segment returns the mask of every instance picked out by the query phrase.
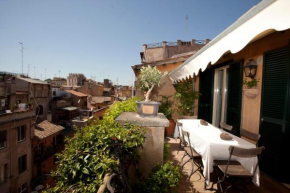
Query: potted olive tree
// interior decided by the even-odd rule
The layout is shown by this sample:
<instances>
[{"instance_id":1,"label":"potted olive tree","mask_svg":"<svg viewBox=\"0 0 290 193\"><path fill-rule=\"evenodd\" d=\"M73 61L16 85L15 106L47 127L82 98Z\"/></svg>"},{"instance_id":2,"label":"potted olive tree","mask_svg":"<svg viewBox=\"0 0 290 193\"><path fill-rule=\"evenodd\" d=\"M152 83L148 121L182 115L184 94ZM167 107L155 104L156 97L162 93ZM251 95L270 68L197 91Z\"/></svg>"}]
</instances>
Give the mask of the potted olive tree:
<instances>
[{"instance_id":1,"label":"potted olive tree","mask_svg":"<svg viewBox=\"0 0 290 193\"><path fill-rule=\"evenodd\" d=\"M143 66L140 71L139 82L140 82L139 86L143 91L147 91L145 99L145 101L136 101L137 105L137 111L140 116L145 117L154 117L157 115L159 108L160 103L159 102L151 101L149 99L150 94L152 91L155 85L159 86L162 79L167 73L168 72L163 73L161 72L155 67L148 66L146 67Z\"/></svg>"}]
</instances>

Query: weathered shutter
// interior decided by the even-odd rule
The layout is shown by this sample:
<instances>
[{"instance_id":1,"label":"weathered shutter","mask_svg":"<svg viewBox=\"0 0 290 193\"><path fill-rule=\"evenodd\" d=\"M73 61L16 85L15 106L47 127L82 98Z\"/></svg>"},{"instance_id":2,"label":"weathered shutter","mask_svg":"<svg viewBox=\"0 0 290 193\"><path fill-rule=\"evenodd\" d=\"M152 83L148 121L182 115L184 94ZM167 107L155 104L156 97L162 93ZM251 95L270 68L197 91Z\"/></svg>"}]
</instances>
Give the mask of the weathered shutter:
<instances>
[{"instance_id":1,"label":"weathered shutter","mask_svg":"<svg viewBox=\"0 0 290 193\"><path fill-rule=\"evenodd\" d=\"M203 119L210 123L212 123L212 108L213 94L212 96L213 90L213 71L212 69L208 69L203 72L200 72L200 78L199 91L201 94L201 96L199 98L198 119Z\"/></svg>"},{"instance_id":2,"label":"weathered shutter","mask_svg":"<svg viewBox=\"0 0 290 193\"><path fill-rule=\"evenodd\" d=\"M231 64L228 71L229 76L228 79L228 90L227 111L227 116L226 123L233 126L233 128L232 133L235 135L240 136L240 132L241 112L241 100L242 92L243 76L242 65L242 61L238 62L236 62Z\"/></svg>"},{"instance_id":3,"label":"weathered shutter","mask_svg":"<svg viewBox=\"0 0 290 193\"><path fill-rule=\"evenodd\" d=\"M265 151L262 157L260 165L261 170L278 179L285 181L289 181L289 142L287 142L289 139L289 116L287 116L289 107L288 101L289 71L289 48L282 48L264 54L263 84L262 91L261 117L260 124L260 131L261 137L259 145L261 146L265 146Z\"/></svg>"}]
</instances>

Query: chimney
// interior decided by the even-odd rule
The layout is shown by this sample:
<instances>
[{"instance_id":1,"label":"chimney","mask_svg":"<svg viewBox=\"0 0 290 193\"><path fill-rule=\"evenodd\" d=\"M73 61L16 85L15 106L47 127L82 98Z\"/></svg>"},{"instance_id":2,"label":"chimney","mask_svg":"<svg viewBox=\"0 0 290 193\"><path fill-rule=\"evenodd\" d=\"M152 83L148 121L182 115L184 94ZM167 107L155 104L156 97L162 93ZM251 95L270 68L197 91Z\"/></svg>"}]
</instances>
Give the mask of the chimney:
<instances>
[{"instance_id":1,"label":"chimney","mask_svg":"<svg viewBox=\"0 0 290 193\"><path fill-rule=\"evenodd\" d=\"M144 53L147 48L147 44L143 44L143 51Z\"/></svg>"},{"instance_id":2,"label":"chimney","mask_svg":"<svg viewBox=\"0 0 290 193\"><path fill-rule=\"evenodd\" d=\"M191 45L195 45L196 40L194 39L191 40Z\"/></svg>"},{"instance_id":3,"label":"chimney","mask_svg":"<svg viewBox=\"0 0 290 193\"><path fill-rule=\"evenodd\" d=\"M208 44L210 41L210 39L205 39L205 44Z\"/></svg>"},{"instance_id":4,"label":"chimney","mask_svg":"<svg viewBox=\"0 0 290 193\"><path fill-rule=\"evenodd\" d=\"M162 47L165 48L167 43L168 42L164 41L162 43Z\"/></svg>"}]
</instances>

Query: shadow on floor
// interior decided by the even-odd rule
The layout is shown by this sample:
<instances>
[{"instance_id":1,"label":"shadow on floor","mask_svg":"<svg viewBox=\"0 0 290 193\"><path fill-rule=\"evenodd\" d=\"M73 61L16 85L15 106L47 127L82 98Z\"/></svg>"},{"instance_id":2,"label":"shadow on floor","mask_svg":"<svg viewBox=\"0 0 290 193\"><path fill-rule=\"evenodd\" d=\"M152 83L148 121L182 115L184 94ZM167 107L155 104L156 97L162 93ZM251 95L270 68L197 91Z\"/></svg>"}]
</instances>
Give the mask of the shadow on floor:
<instances>
[{"instance_id":1,"label":"shadow on floor","mask_svg":"<svg viewBox=\"0 0 290 193\"><path fill-rule=\"evenodd\" d=\"M206 190L204 187L205 181L201 173L198 170L189 180L188 177L192 170L192 164L193 163L189 162L185 165L183 171L181 168L182 178L180 184L178 188L178 193L203 193L203 192L207 193L211 192L211 193L215 192L219 193L221 191L217 187L216 181L216 176L211 173L211 179L213 182L207 188L213 188L210 190ZM260 187L256 187L253 183L249 183L249 185L244 184L248 192L253 193L290 193L290 189L289 189L281 183L274 179L261 172L260 183ZM180 151L177 155L177 151L179 150L179 139L177 140L170 138L166 137L165 142L169 143L170 147L169 151L171 152L171 157L168 159L171 161L177 166L181 167L183 163L189 159L186 156L183 161L181 160L184 154L184 151ZM226 192L241 192L233 189L230 189ZM229 185L229 181L224 183L225 187ZM196 166L193 167L196 169Z\"/></svg>"}]
</instances>

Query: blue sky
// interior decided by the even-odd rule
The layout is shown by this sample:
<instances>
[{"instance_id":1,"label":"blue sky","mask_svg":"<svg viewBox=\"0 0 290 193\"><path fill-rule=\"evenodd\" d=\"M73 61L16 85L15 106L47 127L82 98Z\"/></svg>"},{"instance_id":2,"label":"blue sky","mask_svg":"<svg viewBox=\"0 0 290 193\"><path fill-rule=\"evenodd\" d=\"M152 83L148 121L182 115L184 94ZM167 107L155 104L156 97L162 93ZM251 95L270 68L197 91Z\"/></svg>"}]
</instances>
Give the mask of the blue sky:
<instances>
[{"instance_id":1,"label":"blue sky","mask_svg":"<svg viewBox=\"0 0 290 193\"><path fill-rule=\"evenodd\" d=\"M149 0L145 1L135 0L43 0L0 0L0 71L21 72L21 45L17 42L23 42L24 46L24 73L28 73L28 63L30 67L29 74L34 79L34 66L36 77L44 79L46 70L46 78L51 78L60 74L61 77L67 77L69 73L83 73L88 78L94 77L98 81L104 78L108 78L116 82L118 76L119 84L131 84L134 76L131 66L141 63L139 53L143 50L141 45L166 41L187 40L196 39L201 40L212 39L230 25L254 5L258 4L261 0L157 0ZM186 23L186 16L189 17Z\"/></svg>"}]
</instances>

